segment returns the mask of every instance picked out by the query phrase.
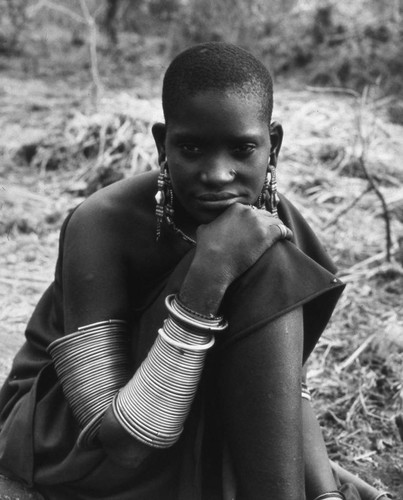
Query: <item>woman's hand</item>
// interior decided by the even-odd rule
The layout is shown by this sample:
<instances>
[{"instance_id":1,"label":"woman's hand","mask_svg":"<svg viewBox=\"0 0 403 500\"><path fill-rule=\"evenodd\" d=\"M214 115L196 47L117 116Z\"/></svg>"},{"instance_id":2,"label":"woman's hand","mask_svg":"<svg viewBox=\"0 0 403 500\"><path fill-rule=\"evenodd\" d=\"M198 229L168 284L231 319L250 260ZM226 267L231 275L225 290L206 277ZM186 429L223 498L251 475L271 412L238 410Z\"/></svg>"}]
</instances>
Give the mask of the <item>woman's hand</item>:
<instances>
[{"instance_id":1,"label":"woman's hand","mask_svg":"<svg viewBox=\"0 0 403 500\"><path fill-rule=\"evenodd\" d=\"M218 308L224 294L231 283L248 269L275 243L281 239L292 237L292 232L283 225L281 221L265 211L252 209L252 207L237 203L232 205L211 223L199 226L197 233L197 246L193 261L180 293L181 301L201 312L215 312Z\"/></svg>"},{"instance_id":2,"label":"woman's hand","mask_svg":"<svg viewBox=\"0 0 403 500\"><path fill-rule=\"evenodd\" d=\"M292 235L291 231L277 218L272 215L268 211L252 209L252 207L236 203L231 206L211 223L199 226L197 233L197 245L195 259L206 263L208 268L220 279L224 280L228 285L255 263L265 251L271 247L277 241L286 237L290 239Z\"/></svg>"}]
</instances>

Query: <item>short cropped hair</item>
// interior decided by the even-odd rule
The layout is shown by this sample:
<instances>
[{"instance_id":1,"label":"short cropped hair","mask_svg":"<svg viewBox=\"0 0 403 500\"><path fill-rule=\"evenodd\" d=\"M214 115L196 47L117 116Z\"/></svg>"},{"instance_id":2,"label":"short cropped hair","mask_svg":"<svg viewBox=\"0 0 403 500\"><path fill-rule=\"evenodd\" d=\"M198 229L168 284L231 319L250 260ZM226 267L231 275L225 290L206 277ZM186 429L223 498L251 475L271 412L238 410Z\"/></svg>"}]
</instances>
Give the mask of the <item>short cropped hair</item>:
<instances>
[{"instance_id":1,"label":"short cropped hair","mask_svg":"<svg viewBox=\"0 0 403 500\"><path fill-rule=\"evenodd\" d=\"M273 84L271 76L267 68L249 52L235 45L222 42L209 42L196 45L184 51L174 58L167 70L164 77L162 95L162 103L166 124L174 116L185 96L193 96L201 92L210 90L229 91L242 97L258 97L261 101L261 118L265 120L270 124L273 106Z\"/></svg>"}]
</instances>

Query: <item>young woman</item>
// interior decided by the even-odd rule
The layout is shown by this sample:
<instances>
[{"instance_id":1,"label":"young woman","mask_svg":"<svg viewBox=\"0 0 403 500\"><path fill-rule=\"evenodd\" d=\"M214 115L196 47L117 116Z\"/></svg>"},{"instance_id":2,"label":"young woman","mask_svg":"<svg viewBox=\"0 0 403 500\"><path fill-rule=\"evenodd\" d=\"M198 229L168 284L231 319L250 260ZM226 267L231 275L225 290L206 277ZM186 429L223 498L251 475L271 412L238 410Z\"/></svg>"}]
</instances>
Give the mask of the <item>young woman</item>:
<instances>
[{"instance_id":1,"label":"young woman","mask_svg":"<svg viewBox=\"0 0 403 500\"><path fill-rule=\"evenodd\" d=\"M79 206L63 224L55 280L38 304L26 331L27 340L17 357L1 394L0 470L36 487L47 499L172 499L301 500L344 498L337 488L305 386L301 390L302 368L329 319L344 285L333 275L335 268L307 223L286 198L276 194L276 166L282 140L282 127L272 122L272 82L267 69L250 54L232 45L214 43L195 46L176 57L165 74L163 90L164 123L155 124L153 132L159 155L160 171L143 174L102 189Z\"/></svg>"}]
</instances>

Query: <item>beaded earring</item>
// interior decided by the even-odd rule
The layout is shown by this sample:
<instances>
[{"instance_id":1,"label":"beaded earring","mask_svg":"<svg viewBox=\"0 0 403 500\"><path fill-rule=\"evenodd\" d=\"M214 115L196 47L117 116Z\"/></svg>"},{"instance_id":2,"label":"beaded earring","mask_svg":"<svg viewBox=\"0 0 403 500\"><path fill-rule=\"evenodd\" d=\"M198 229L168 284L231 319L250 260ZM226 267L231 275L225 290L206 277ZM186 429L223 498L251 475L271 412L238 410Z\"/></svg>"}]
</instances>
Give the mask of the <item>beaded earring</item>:
<instances>
[{"instance_id":1,"label":"beaded earring","mask_svg":"<svg viewBox=\"0 0 403 500\"><path fill-rule=\"evenodd\" d=\"M158 241L160 237L162 222L165 216L168 220L172 220L174 211L173 208L173 193L166 159L160 163L160 172L157 181L158 190L155 196L156 204L155 214L157 219L156 240Z\"/></svg>"},{"instance_id":2,"label":"beaded earring","mask_svg":"<svg viewBox=\"0 0 403 500\"><path fill-rule=\"evenodd\" d=\"M269 164L270 178L268 189L268 209L274 216L278 217L277 207L279 200L277 191L276 169L275 165Z\"/></svg>"},{"instance_id":3,"label":"beaded earring","mask_svg":"<svg viewBox=\"0 0 403 500\"><path fill-rule=\"evenodd\" d=\"M160 172L157 179L158 190L155 196L156 204L155 214L157 219L156 238L157 243L161 234L161 226L164 219L170 228L185 241L190 244L196 245L196 241L187 235L175 225L173 217L174 217L174 210L173 206L174 200L174 195L171 181L169 173L168 164L166 160L165 160L160 163Z\"/></svg>"},{"instance_id":4,"label":"beaded earring","mask_svg":"<svg viewBox=\"0 0 403 500\"><path fill-rule=\"evenodd\" d=\"M277 217L277 205L279 201L277 192L276 169L275 165L269 164L263 186L257 202L257 207L260 209L264 209L268 210L271 214Z\"/></svg>"}]
</instances>

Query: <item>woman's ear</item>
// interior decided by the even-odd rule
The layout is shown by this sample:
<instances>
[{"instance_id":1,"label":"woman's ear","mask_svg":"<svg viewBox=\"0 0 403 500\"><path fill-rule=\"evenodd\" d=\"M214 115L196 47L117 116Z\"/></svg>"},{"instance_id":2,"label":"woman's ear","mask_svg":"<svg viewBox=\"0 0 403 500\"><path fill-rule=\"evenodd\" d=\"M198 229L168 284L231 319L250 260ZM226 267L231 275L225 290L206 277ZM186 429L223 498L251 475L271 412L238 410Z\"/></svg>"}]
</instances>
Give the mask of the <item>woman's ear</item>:
<instances>
[{"instance_id":1,"label":"woman's ear","mask_svg":"<svg viewBox=\"0 0 403 500\"><path fill-rule=\"evenodd\" d=\"M166 129L166 125L161 122L157 122L152 127L152 133L154 138L158 153L158 159L160 163L166 159L165 145Z\"/></svg>"},{"instance_id":2,"label":"woman's ear","mask_svg":"<svg viewBox=\"0 0 403 500\"><path fill-rule=\"evenodd\" d=\"M276 122L272 122L270 125L270 138L271 144L270 159L270 163L275 166L277 165L277 161L279 153L281 148L283 137L283 129L280 123Z\"/></svg>"}]
</instances>

